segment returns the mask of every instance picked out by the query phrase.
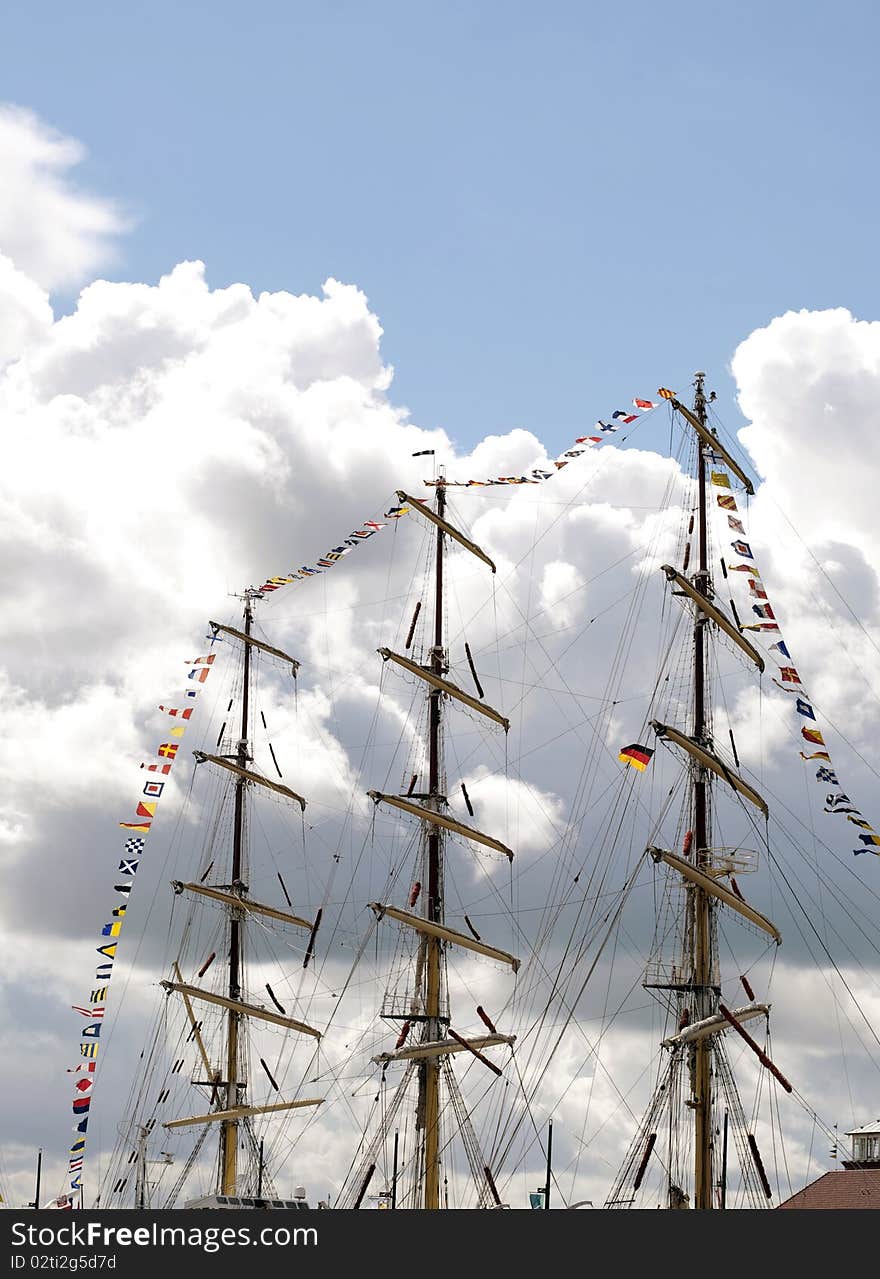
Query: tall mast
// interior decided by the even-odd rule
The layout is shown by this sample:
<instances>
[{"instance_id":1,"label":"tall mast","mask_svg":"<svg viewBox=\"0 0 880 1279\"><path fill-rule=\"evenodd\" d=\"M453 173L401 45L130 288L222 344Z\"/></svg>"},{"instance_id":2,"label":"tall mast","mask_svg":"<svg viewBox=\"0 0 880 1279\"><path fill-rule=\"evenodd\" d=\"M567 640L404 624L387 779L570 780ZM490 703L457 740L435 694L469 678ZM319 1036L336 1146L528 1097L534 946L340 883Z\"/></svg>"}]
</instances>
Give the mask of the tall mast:
<instances>
[{"instance_id":1,"label":"tall mast","mask_svg":"<svg viewBox=\"0 0 880 1279\"><path fill-rule=\"evenodd\" d=\"M446 829L513 860L513 851L500 841L461 822L448 810L443 759L442 710L444 697L459 702L508 730L510 721L483 701L483 688L476 699L447 678L449 663L444 641L444 555L447 539L454 541L496 571L492 559L444 518L446 506L445 480L438 479L434 509L398 490L399 500L436 528L433 632L424 665L383 647L378 650L384 661L392 661L428 685L427 789L413 796L416 773L405 796L369 790L368 797L418 818L425 826L418 853L419 872L409 903L411 909L421 899L419 915L384 902L369 903L379 920L386 915L417 932L419 940L408 1010L394 1051L373 1056L373 1062L383 1066L399 1060L409 1063L388 1115L380 1120L377 1132L344 1196L350 1206L358 1207L397 1108L415 1078L418 1087L412 1207L436 1211L441 1205L440 1079L443 1075L451 1096L450 1107L466 1130L465 1143L471 1170L483 1195L500 1202L488 1166L479 1151L448 1057L462 1051L471 1051L497 1074L502 1072L478 1050L500 1044L513 1045L515 1037L497 1033L468 1040L452 1029L444 976L444 958L447 945L482 954L519 971L520 959L480 939L446 926L444 903L444 842ZM404 1046L414 1019L422 1024L418 1043ZM387 1017L401 1017L400 1007L392 996Z\"/></svg>"},{"instance_id":2,"label":"tall mast","mask_svg":"<svg viewBox=\"0 0 880 1279\"><path fill-rule=\"evenodd\" d=\"M145 1126L141 1126L139 1131L137 1147L136 1187L135 1192L135 1209L142 1210L148 1206L147 1159L147 1143L149 1135L149 1129Z\"/></svg>"},{"instance_id":3,"label":"tall mast","mask_svg":"<svg viewBox=\"0 0 880 1279\"><path fill-rule=\"evenodd\" d=\"M238 1131L238 1118L222 1120L220 1135L220 1193L224 1195L236 1194ZM239 1106L239 1035L240 1013L230 1007L227 1022L226 1063L226 1089L225 1108L229 1110ZM234 891L241 891L244 850L245 806L245 777L239 776L235 785L234 802L231 883ZM239 912L234 907L231 913L228 970L228 998L240 1002L242 993L241 982L242 938ZM245 769L250 758L248 746L250 665L250 644L244 643L241 721L236 758L238 768ZM253 617L251 593L244 595L244 636L250 637Z\"/></svg>"},{"instance_id":4,"label":"tall mast","mask_svg":"<svg viewBox=\"0 0 880 1279\"><path fill-rule=\"evenodd\" d=\"M199 1127L201 1132L169 1199L172 1203L181 1192L208 1131L217 1138L215 1193L221 1196L251 1195L259 1179L265 1184L269 1174L264 1160L249 1159L247 1169L238 1168L242 1124L252 1153L259 1147L252 1126L254 1116L272 1116L322 1104L323 1098L279 1097L280 1088L266 1063L262 1062L276 1097L261 1105L248 1098L248 1027L251 1022L264 1023L319 1040L323 1032L289 1015L268 987L273 1006L247 1000L246 918L253 915L261 924L261 933L282 926L303 930L309 936L302 967L312 958L321 910L313 922L294 913L284 880L278 876L289 910L250 897L250 790L268 791L305 809L306 799L282 783L266 777L254 765L253 743L250 738L253 649L261 650L297 673L298 660L253 636L254 603L264 592L250 587L235 597L242 602L243 630L209 621L215 639L221 630L242 645L241 660L235 662L233 696L218 736L215 755L196 748L192 753L197 764L208 763L226 774L213 818L208 821L201 861L209 863L196 881L171 880L172 892L193 898L169 977L160 983L166 993L178 995L190 1027L186 1042L194 1041L204 1073L191 1084L211 1089L207 1113L182 1114L175 1108L174 1117L161 1121L168 1131ZM225 909L220 924L224 934L216 949L225 953L212 981L200 983L217 956L213 949L189 981L183 971L200 963L204 954L194 911L210 902ZM157 1101L139 1106L142 1142L139 1163L138 1206L149 1207L150 1190L146 1170L146 1137L160 1118L156 1111L168 1099L171 1089L163 1089ZM211 1035L203 1038L197 1008L205 1003L212 1009ZM203 682L213 655L193 659L193 676ZM123 1175L112 1193L120 1193L128 1178ZM184 1061L179 1058L169 1073L176 1075Z\"/></svg>"},{"instance_id":5,"label":"tall mast","mask_svg":"<svg viewBox=\"0 0 880 1279\"><path fill-rule=\"evenodd\" d=\"M696 1209L712 1209L712 1056L711 1039L707 1037L694 1043L692 1087L695 1128L694 1205ZM716 1012L712 980L712 969L714 916L708 894L696 885L692 894L693 922L693 973L695 1009L698 1021ZM705 614L694 607L694 739L707 747L712 747L705 677ZM710 823L706 769L696 761L693 770L694 842L696 866L705 871L710 861ZM711 591L708 561L705 448L701 439L698 443L698 509L699 529L698 568L693 583L707 598ZM704 427L707 418L703 372L695 374L694 413Z\"/></svg>"},{"instance_id":6,"label":"tall mast","mask_svg":"<svg viewBox=\"0 0 880 1279\"><path fill-rule=\"evenodd\" d=\"M707 678L708 627L716 627L763 673L764 658L744 636L734 609L732 619L716 601L709 567L707 462L720 463L740 480L747 493L754 494L752 482L708 426L703 372L695 373L693 409L664 389L660 392L697 433L698 561L691 576L685 576L691 548L689 541L681 573L667 563L661 569L677 595L687 599L693 610L693 719L689 734L654 719L650 723L658 739L676 746L690 755L686 807L689 827L681 854L650 845L645 852L656 862L664 862L682 877L673 891L686 893L676 958L671 970L661 962L657 981L648 972L644 987L675 994L662 996L669 1013L678 1013L678 1031L661 1042L670 1052L669 1064L656 1086L646 1115L611 1191L605 1207L625 1207L637 1202L625 1192L639 1192L667 1108L669 1121L669 1155L666 1167L669 1209L690 1208L691 1196L672 1179L681 1173L679 1139L690 1127L680 1108L681 1102L693 1115L693 1208L703 1210L715 1208L714 1088L716 1079L744 1122L731 1071L723 1060L722 1035L729 1024L744 1034L734 1015L728 1016L721 1005L718 969L717 906L720 902L780 943L779 931L773 923L743 899L731 875L734 868L745 866L734 850L713 847L712 788L716 776L767 817L768 807L761 794L714 752L710 683ZM742 1020L767 1013L767 1005L758 1005L746 986L751 1003L737 1013ZM722 1187L726 1178L726 1142L721 1164ZM695 518L692 512L686 534L691 538ZM730 874L730 888L722 881Z\"/></svg>"},{"instance_id":7,"label":"tall mast","mask_svg":"<svg viewBox=\"0 0 880 1279\"><path fill-rule=\"evenodd\" d=\"M440 1058L428 1058L419 1065L419 1112L424 1122L424 1209L440 1209L439 1099ZM439 937L427 936L425 1022L424 1039L429 1041L441 1039L441 942ZM441 793L441 690L432 687L429 697L428 736L429 806L438 812L444 798ZM443 844L441 828L434 826L427 832L428 886L425 910L429 921L442 924L443 914L442 887L442 862ZM438 526L436 537L434 639L430 655L430 670L435 676L442 677L445 670L443 643L443 568L444 530ZM437 488L437 514L442 520L445 510L445 489L441 483Z\"/></svg>"}]
</instances>

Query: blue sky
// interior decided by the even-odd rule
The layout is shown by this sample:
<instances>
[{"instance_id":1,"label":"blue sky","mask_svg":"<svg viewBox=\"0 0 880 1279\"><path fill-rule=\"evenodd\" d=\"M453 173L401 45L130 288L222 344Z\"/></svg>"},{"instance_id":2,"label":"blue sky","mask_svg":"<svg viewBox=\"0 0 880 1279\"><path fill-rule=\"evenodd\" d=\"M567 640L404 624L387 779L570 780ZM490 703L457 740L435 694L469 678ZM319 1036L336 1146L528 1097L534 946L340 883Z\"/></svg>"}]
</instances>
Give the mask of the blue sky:
<instances>
[{"instance_id":1,"label":"blue sky","mask_svg":"<svg viewBox=\"0 0 880 1279\"><path fill-rule=\"evenodd\" d=\"M203 258L212 286L243 280L258 290L316 291L328 275L362 286L385 327L384 353L397 369L392 395L425 427L444 426L462 445L518 425L532 429L553 451L634 394L650 394L660 382L684 388L696 367L708 369L730 425L737 422L727 364L739 340L784 310L842 305L870 319L877 287L875 169L877 8L868 3L626 3L394 3L166 2L124 6L93 2L82 5L43 3L6 9L0 59L0 98L28 107L90 148L78 179L94 192L117 197L136 223L108 277L152 281L182 258Z\"/></svg>"}]
</instances>

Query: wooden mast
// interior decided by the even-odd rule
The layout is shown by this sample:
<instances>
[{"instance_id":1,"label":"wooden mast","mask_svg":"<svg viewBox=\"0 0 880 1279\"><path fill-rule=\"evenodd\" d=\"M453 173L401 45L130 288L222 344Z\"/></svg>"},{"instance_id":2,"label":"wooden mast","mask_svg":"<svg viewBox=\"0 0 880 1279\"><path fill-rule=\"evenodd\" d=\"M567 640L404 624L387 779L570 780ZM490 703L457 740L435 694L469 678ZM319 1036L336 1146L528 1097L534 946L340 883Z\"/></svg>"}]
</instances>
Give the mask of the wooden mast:
<instances>
[{"instance_id":1,"label":"wooden mast","mask_svg":"<svg viewBox=\"0 0 880 1279\"><path fill-rule=\"evenodd\" d=\"M423 667L385 649L379 650L384 660L393 660L428 684L427 763L426 789L412 799L370 790L369 797L418 818L423 824L420 848L421 871L411 907L421 898L420 914L377 901L369 904L379 920L386 915L420 934L409 1015L395 1051L372 1058L383 1065L403 1059L412 1063L417 1085L416 1127L412 1208L431 1210L441 1209L440 1080L449 1055L468 1050L496 1075L502 1073L479 1049L515 1041L513 1036L464 1037L451 1028L448 995L444 980L444 953L448 944L481 953L518 971L520 959L446 925L444 895L444 842L447 830L513 859L513 851L501 842L448 816L442 735L442 705L445 698L461 701L508 730L509 722L481 700L478 704L445 678L449 667L444 640L444 555L448 538L458 543L495 569L489 557L445 520L446 493L442 477L437 481L435 510L410 498L411 508L435 527L434 625ZM352 1206L357 1209L376 1166L374 1159L362 1167ZM476 1177L485 1176L487 1188L498 1202L487 1165L471 1163ZM417 1043L403 1047L413 1018L422 1024ZM413 1077L407 1070L403 1085Z\"/></svg>"},{"instance_id":2,"label":"wooden mast","mask_svg":"<svg viewBox=\"0 0 880 1279\"><path fill-rule=\"evenodd\" d=\"M424 1207L433 1211L440 1208L439 1093L441 1063L439 1058L429 1058L419 1063L419 1085L418 1112L423 1128ZM441 1039L441 937L426 935L426 984L424 1040L433 1041ZM441 793L441 691L435 685L429 695L428 738L428 804L437 811L445 798ZM431 826L427 834L427 891L425 907L426 918L437 925L443 923L442 876L443 830L438 826ZM430 670L439 679L444 673L443 622L443 575L444 529L438 524L436 538L434 640L430 655ZM446 501L445 487L440 483L436 490L438 518L443 519Z\"/></svg>"},{"instance_id":3,"label":"wooden mast","mask_svg":"<svg viewBox=\"0 0 880 1279\"><path fill-rule=\"evenodd\" d=\"M711 1038L696 1040L692 1047L692 1098L695 1126L694 1157L694 1209L712 1209L712 1051ZM695 1021L709 1017L716 1011L712 980L714 915L710 897L699 885L694 885L691 895L693 918L693 971ZM711 748L711 728L705 681L705 615L695 607L694 634L694 713L693 738ZM710 861L710 821L707 774L703 765L697 761L693 768L693 790L695 861L698 868L705 871ZM698 440L698 507L699 530L698 566L694 579L695 587L707 598L711 592L708 557L705 447L701 436ZM704 392L704 372L695 374L694 414L705 429L706 423L706 404Z\"/></svg>"},{"instance_id":4,"label":"wooden mast","mask_svg":"<svg viewBox=\"0 0 880 1279\"><path fill-rule=\"evenodd\" d=\"M241 1013L229 1007L227 1024L225 1110L233 1111L239 1106L239 1029ZM220 1194L235 1195L237 1178L238 1117L222 1120L220 1132ZM240 774L235 782L231 884L240 891L243 880L245 793L246 779ZM242 950L241 923L238 911L233 909L230 916L228 994L230 1001L241 1002L241 970ZM242 709L237 754L237 766L245 771L249 758L248 743L250 666L251 645L245 642L243 656ZM253 619L252 596L248 591L244 597L244 635L249 638Z\"/></svg>"},{"instance_id":5,"label":"wooden mast","mask_svg":"<svg viewBox=\"0 0 880 1279\"><path fill-rule=\"evenodd\" d=\"M770 1006L757 1004L747 984L751 1004L726 1017L720 1001L716 910L719 902L769 935L778 945L781 939L777 926L745 901L732 879L730 888L722 881L734 864L728 857L713 857L712 784L715 775L767 817L767 802L745 779L730 769L714 747L710 687L707 677L707 629L717 625L761 671L764 661L752 646L740 644L725 613L716 605L709 567L707 463L722 464L742 478L750 494L754 487L730 458L708 426L703 372L695 373L693 411L663 390L659 391L697 432L698 543L696 568L689 579L668 565L662 567L668 582L678 588L673 593L688 598L693 610L693 725L689 734L652 719L650 724L659 739L670 742L690 755L686 809L690 819L682 855L649 845L645 854L677 871L686 894L682 932L670 980L644 980L645 988L676 993L678 1031L661 1042L672 1054L671 1063L655 1089L645 1123L633 1143L605 1207L634 1205L636 1199L623 1197L634 1171L633 1192L641 1187L646 1166L657 1139L657 1118L669 1107L668 1209L689 1208L691 1197L672 1181L679 1166L679 1139L691 1123L678 1108L682 1105L693 1112L693 1208L703 1210L714 1209L715 1169L719 1163L714 1134L716 1044L721 1044L726 1022L759 1051L738 1021L767 1015ZM730 1075L723 1086L734 1097L736 1085ZM692 514L687 537L694 531ZM760 1056L767 1070L774 1067Z\"/></svg>"}]
</instances>

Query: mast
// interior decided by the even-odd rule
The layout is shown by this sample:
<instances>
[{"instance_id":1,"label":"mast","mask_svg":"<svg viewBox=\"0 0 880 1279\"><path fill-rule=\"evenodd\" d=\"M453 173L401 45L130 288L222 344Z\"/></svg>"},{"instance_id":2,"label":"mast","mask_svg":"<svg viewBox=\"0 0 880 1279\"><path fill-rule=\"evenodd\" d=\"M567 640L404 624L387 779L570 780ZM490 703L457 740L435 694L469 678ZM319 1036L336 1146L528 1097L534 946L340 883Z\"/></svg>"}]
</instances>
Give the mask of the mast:
<instances>
[{"instance_id":1,"label":"mast","mask_svg":"<svg viewBox=\"0 0 880 1279\"><path fill-rule=\"evenodd\" d=\"M220 1132L220 1166L219 1193L230 1196L236 1193L237 1171L238 1117L222 1120ZM236 782L234 800L231 884L234 890L243 892L243 867L245 828L245 776L239 775ZM227 1019L225 1110L234 1110L238 1104L239 1029L241 1013L230 1006ZM230 1001L241 1002L241 981L242 941L240 913L233 908L230 918L228 978L228 997ZM249 759L248 742L250 666L250 643L244 643L243 659L241 722L236 758L238 768L245 770ZM252 595L247 591L244 596L244 636L250 638L253 617Z\"/></svg>"},{"instance_id":2,"label":"mast","mask_svg":"<svg viewBox=\"0 0 880 1279\"><path fill-rule=\"evenodd\" d=\"M695 1041L692 1050L692 1099L695 1126L694 1155L694 1205L696 1209L712 1209L712 1042L708 1037ZM695 1010L698 1021L716 1012L712 982L712 957L714 949L714 915L709 896L701 886L694 885L691 895L693 915L692 958ZM708 747L712 746L705 674L705 614L694 608L694 739ZM705 871L710 861L710 820L706 771L698 760L692 768L695 859L697 867ZM698 565L693 584L707 598L711 592L708 556L705 449L701 439L698 443ZM704 390L704 373L695 373L694 414L705 429L707 416Z\"/></svg>"},{"instance_id":3,"label":"mast","mask_svg":"<svg viewBox=\"0 0 880 1279\"><path fill-rule=\"evenodd\" d=\"M398 1157L399 1151L399 1133L395 1130L394 1139L393 1168L391 1189L390 1208L395 1211L397 1204Z\"/></svg>"},{"instance_id":4,"label":"mast","mask_svg":"<svg viewBox=\"0 0 880 1279\"><path fill-rule=\"evenodd\" d=\"M149 1129L145 1126L141 1126L138 1134L135 1203L135 1209L144 1210L148 1205L147 1162L147 1143L149 1135Z\"/></svg>"},{"instance_id":5,"label":"mast","mask_svg":"<svg viewBox=\"0 0 880 1279\"><path fill-rule=\"evenodd\" d=\"M669 1064L659 1078L648 1108L605 1206L626 1208L635 1202L625 1190L639 1191L667 1109L669 1153L665 1169L669 1209L690 1208L691 1197L680 1184L680 1138L693 1126L693 1208L713 1209L716 1187L714 1130L717 1086L726 1097L730 1115L745 1137L746 1122L723 1046L726 1027L734 1028L787 1089L789 1085L739 1023L769 1014L769 1005L759 1004L743 978L750 1004L729 1015L720 1001L716 913L719 903L780 943L778 927L746 901L733 879L737 849L716 849L713 842L712 787L717 777L767 818L768 806L762 795L715 751L707 664L709 635L715 626L762 672L764 660L716 602L709 567L707 461L722 461L752 493L754 488L708 426L703 372L695 373L693 409L687 408L669 392L661 392L697 433L697 470L698 520L697 565L689 579L668 564L661 567L675 594L689 602L693 624L693 717L689 734L657 720L649 721L658 739L669 743L690 755L685 810L689 823L681 854L648 845L646 855L667 865L681 877L676 890L686 893L676 959L670 970L662 963L655 981L647 974L644 988L663 991L668 1013L677 1015L678 1029L661 1042L670 1051ZM726 1207L726 1126L719 1172L725 1185L719 1206ZM691 513L687 535L693 533L694 517ZM694 1117L684 1119L681 1103Z\"/></svg>"},{"instance_id":6,"label":"mast","mask_svg":"<svg viewBox=\"0 0 880 1279\"><path fill-rule=\"evenodd\" d=\"M302 812L308 802L293 789L264 776L254 765L252 714L257 671L252 649L257 649L297 673L298 660L253 636L255 601L264 597L262 591L249 587L235 597L242 603L242 630L211 622L215 635L222 630L243 647L232 671L232 696L214 748L220 755L193 749L194 761L214 766L223 777L214 815L206 823L206 839L199 858L204 871L193 882L171 879L172 893L191 898L168 978L159 983L168 996L174 994L189 1027L185 1039L167 1038L169 1053L192 1041L196 1055L195 1075L188 1084L210 1092L198 1106L159 1111L172 1092L164 1085L156 1100L139 1102L137 1119L141 1140L130 1162L137 1158L136 1206L148 1209L150 1196L146 1151L147 1138L159 1121L168 1132L201 1128L182 1172L164 1205L171 1207L184 1186L209 1131L217 1141L213 1190L217 1196L252 1196L260 1181L266 1193L273 1194L269 1159L266 1151L258 1157L263 1120L322 1105L324 1098L285 1096L265 1061L258 1057L273 1090L262 1104L250 1092L248 1035L251 1024L281 1027L285 1041L291 1034L320 1040L323 1032L290 1014L266 983L267 1003L248 989L246 923L253 916L262 935L282 928L303 930L308 936L303 968L312 956L321 910L313 920L295 913L283 876L277 874L288 909L252 898L249 884L251 819L249 793L271 792L274 801L294 802ZM204 959L201 929L194 925L197 910L213 904L216 921L210 935L216 948ZM194 675L203 683L207 666L215 660L214 655L193 659ZM185 1062L182 1055L166 1066L166 1076L180 1076ZM206 986L199 983L220 953L223 957ZM112 1195L121 1194L128 1180L124 1173L113 1182ZM203 1037L200 1007L208 1004L210 1021ZM151 1056L143 1074L144 1086L155 1064ZM247 1167L241 1165L239 1148L248 1152ZM277 771L281 774L271 743L267 744ZM214 926L219 926L222 936L215 941ZM113 1157L121 1164L122 1151Z\"/></svg>"},{"instance_id":7,"label":"mast","mask_svg":"<svg viewBox=\"0 0 880 1279\"><path fill-rule=\"evenodd\" d=\"M444 845L447 830L513 860L513 851L500 841L457 820L447 809L443 752L443 698L462 703L507 731L510 721L485 703L478 681L479 701L448 680L449 661L444 642L444 555L448 540L458 543L495 571L490 557L444 518L446 507L445 480L437 480L435 507L430 507L398 490L398 497L436 529L434 575L434 617L423 665L381 647L378 653L427 684L428 720L425 747L427 771L426 790L413 795L416 773L405 796L368 791L371 800L406 813L424 823L417 855L417 877L406 911L383 901L369 903L378 920L386 916L418 934L416 960L407 1013L403 1016L392 995L386 1016L404 1021L395 1049L371 1058L384 1069L391 1062L409 1062L390 1108L343 1193L344 1206L359 1207L398 1108L415 1081L417 1091L415 1112L416 1144L414 1158L408 1162L414 1173L411 1207L428 1210L441 1209L440 1087L442 1076L452 1112L462 1129L467 1157L482 1199L499 1201L489 1166L481 1154L449 1060L454 1054L467 1051L497 1076L503 1073L480 1049L502 1044L513 1045L515 1037L494 1032L488 1036L462 1035L452 1028L444 975L446 947L451 946L487 956L518 971L520 959L481 940L477 932L464 933L445 924ZM417 1043L405 1044L413 1020L422 1024Z\"/></svg>"},{"instance_id":8,"label":"mast","mask_svg":"<svg viewBox=\"0 0 880 1279\"><path fill-rule=\"evenodd\" d=\"M424 1209L440 1209L439 1102L440 1058L427 1058L419 1064L419 1087L418 1112L423 1122ZM432 1041L441 1038L441 941L438 936L426 935L426 988L424 1040ZM428 736L428 806L438 811L441 803L441 690L433 686L429 695ZM427 920L440 925L443 919L442 876L443 834L440 826L431 826L427 833L427 893L425 911ZM443 569L444 529L438 525L436 535L434 640L430 655L431 673L440 679L444 672L443 629ZM446 500L443 484L437 486L437 516L443 520Z\"/></svg>"},{"instance_id":9,"label":"mast","mask_svg":"<svg viewBox=\"0 0 880 1279\"><path fill-rule=\"evenodd\" d=\"M545 1210L550 1208L551 1181L552 1171L552 1141L553 1127L552 1119L549 1123L547 1149L546 1172L545 1193L543 1206Z\"/></svg>"}]
</instances>

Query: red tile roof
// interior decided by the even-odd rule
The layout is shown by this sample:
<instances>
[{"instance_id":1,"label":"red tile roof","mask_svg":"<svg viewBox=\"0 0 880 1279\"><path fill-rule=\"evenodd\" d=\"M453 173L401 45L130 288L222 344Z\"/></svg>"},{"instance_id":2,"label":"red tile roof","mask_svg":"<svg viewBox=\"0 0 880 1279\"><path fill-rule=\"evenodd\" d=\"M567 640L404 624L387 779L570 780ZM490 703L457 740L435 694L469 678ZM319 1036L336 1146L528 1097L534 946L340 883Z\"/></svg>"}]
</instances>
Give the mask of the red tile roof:
<instances>
[{"instance_id":1,"label":"red tile roof","mask_svg":"<svg viewBox=\"0 0 880 1279\"><path fill-rule=\"evenodd\" d=\"M788 1199L776 1206L780 1209L880 1209L880 1168L830 1171Z\"/></svg>"}]
</instances>

